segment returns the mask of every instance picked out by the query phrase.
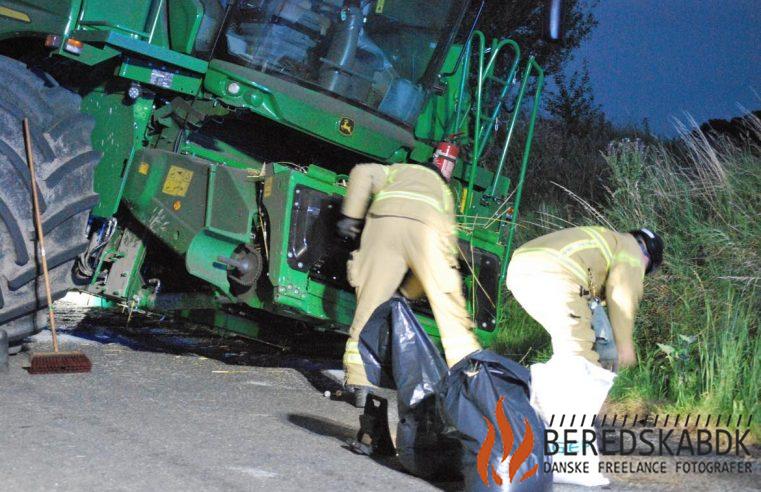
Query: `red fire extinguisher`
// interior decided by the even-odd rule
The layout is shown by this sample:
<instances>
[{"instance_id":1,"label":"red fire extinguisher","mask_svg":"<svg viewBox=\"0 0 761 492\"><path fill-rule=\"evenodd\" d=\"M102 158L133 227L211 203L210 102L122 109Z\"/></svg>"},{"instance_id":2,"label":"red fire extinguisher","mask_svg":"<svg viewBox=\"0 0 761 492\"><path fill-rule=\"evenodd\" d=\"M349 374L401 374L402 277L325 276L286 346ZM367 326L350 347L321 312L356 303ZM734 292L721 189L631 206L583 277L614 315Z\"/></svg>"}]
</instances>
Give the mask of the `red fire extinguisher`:
<instances>
[{"instance_id":1,"label":"red fire extinguisher","mask_svg":"<svg viewBox=\"0 0 761 492\"><path fill-rule=\"evenodd\" d=\"M437 167L444 178L448 181L451 179L455 164L460 151L460 146L449 140L444 140L438 144L433 156L433 164ZM454 139L454 135L449 138Z\"/></svg>"}]
</instances>

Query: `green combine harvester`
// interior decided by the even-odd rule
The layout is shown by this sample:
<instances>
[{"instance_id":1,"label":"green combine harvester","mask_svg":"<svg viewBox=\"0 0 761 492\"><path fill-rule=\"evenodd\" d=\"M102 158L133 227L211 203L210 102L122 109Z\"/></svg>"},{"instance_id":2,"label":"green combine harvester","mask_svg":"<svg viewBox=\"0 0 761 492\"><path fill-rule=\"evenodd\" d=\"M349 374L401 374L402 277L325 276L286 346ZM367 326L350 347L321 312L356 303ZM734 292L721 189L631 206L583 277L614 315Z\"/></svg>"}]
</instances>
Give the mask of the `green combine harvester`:
<instances>
[{"instance_id":1,"label":"green combine harvester","mask_svg":"<svg viewBox=\"0 0 761 492\"><path fill-rule=\"evenodd\" d=\"M55 299L76 288L137 310L177 314L222 330L255 338L266 316L287 317L320 330L347 330L356 302L346 279L346 260L351 248L333 233L348 173L357 162L429 162L436 147L459 156L452 183L459 214L464 286L479 338L488 346L499 318L500 291L509 258L543 80L543 69L512 40L487 41L475 26L482 8L459 0L0 0L0 324L13 344L46 326L44 293L33 221L30 177L24 152L22 118L30 120L47 254ZM503 166L515 128L527 120L528 135L518 176L503 176ZM435 338L438 334L425 300L414 305L426 330ZM484 167L482 156L493 144L504 150L493 172ZM498 122L507 125L504 140L493 142ZM556 32L558 1L548 6Z\"/></svg>"}]
</instances>

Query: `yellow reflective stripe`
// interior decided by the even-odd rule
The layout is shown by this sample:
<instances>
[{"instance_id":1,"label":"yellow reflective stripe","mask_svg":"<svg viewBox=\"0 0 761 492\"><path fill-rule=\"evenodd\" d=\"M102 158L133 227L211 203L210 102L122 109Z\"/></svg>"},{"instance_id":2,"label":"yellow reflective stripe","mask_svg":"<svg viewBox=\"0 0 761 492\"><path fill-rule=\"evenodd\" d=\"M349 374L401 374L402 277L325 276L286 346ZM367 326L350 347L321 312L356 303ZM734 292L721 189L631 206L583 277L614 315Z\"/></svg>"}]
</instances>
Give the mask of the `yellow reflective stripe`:
<instances>
[{"instance_id":1,"label":"yellow reflective stripe","mask_svg":"<svg viewBox=\"0 0 761 492\"><path fill-rule=\"evenodd\" d=\"M381 191L375 196L375 200L381 200L385 198L391 198L395 197L422 201L432 206L441 212L449 212L450 210L448 197L451 197L451 191L447 185L443 183L442 188L442 203L438 203L435 199L427 196L411 192L397 191ZM390 184L394 182L396 175L401 168L391 169L389 165L383 168L387 175L385 183ZM441 180L439 173L427 167L410 163L409 166L414 166L419 169L430 173Z\"/></svg>"},{"instance_id":2,"label":"yellow reflective stripe","mask_svg":"<svg viewBox=\"0 0 761 492\"><path fill-rule=\"evenodd\" d=\"M595 240L581 240L568 244L558 251L565 256L569 256L577 252L589 249L599 249L599 246Z\"/></svg>"},{"instance_id":3,"label":"yellow reflective stripe","mask_svg":"<svg viewBox=\"0 0 761 492\"><path fill-rule=\"evenodd\" d=\"M620 251L615 255L615 260L618 262L626 263L632 266L637 267L642 267L642 260L624 251Z\"/></svg>"},{"instance_id":4,"label":"yellow reflective stripe","mask_svg":"<svg viewBox=\"0 0 761 492\"><path fill-rule=\"evenodd\" d=\"M600 251L601 251L606 261L607 267L606 269L609 269L611 265L613 259L613 255L611 251L609 246L600 233L597 229L601 228L589 227L582 227L581 229L589 235L598 243Z\"/></svg>"},{"instance_id":5,"label":"yellow reflective stripe","mask_svg":"<svg viewBox=\"0 0 761 492\"><path fill-rule=\"evenodd\" d=\"M354 364L364 366L364 363L359 353L348 353L348 352L344 354L343 363L346 365Z\"/></svg>"},{"instance_id":6,"label":"yellow reflective stripe","mask_svg":"<svg viewBox=\"0 0 761 492\"><path fill-rule=\"evenodd\" d=\"M603 229L600 227L582 227L581 229L592 239L581 240L575 241L565 246L559 250L544 247L530 248L519 248L514 255L533 253L547 254L571 271L583 285L587 284L589 280L588 275L584 268L578 263L570 258L570 256L581 251L592 249L596 249L600 251L606 262L606 268L610 269L613 259L613 255L608 244L600 233ZM631 262L631 256L623 261Z\"/></svg>"},{"instance_id":7,"label":"yellow reflective stripe","mask_svg":"<svg viewBox=\"0 0 761 492\"><path fill-rule=\"evenodd\" d=\"M400 191L380 191L373 200L378 201L390 198L399 198L419 201L427 204L433 207L440 212L444 212L442 205L436 200L430 197L416 193Z\"/></svg>"},{"instance_id":8,"label":"yellow reflective stripe","mask_svg":"<svg viewBox=\"0 0 761 492\"><path fill-rule=\"evenodd\" d=\"M362 365L364 364L359 351L359 345L358 341L351 340L347 340L345 352L343 358L344 364L357 364Z\"/></svg>"},{"instance_id":9,"label":"yellow reflective stripe","mask_svg":"<svg viewBox=\"0 0 761 492\"><path fill-rule=\"evenodd\" d=\"M439 179L442 179L439 173L428 167L416 164L410 164L415 167L421 169L433 174L435 176Z\"/></svg>"},{"instance_id":10,"label":"yellow reflective stripe","mask_svg":"<svg viewBox=\"0 0 761 492\"><path fill-rule=\"evenodd\" d=\"M452 211L448 205L453 204L453 200L452 193L448 186L444 185L443 187L444 191L443 204L444 202L444 209L447 213L448 212Z\"/></svg>"},{"instance_id":11,"label":"yellow reflective stripe","mask_svg":"<svg viewBox=\"0 0 761 492\"><path fill-rule=\"evenodd\" d=\"M394 181L396 174L398 171L398 169L391 169L390 167L384 166L383 168L386 174L386 184L390 184Z\"/></svg>"},{"instance_id":12,"label":"yellow reflective stripe","mask_svg":"<svg viewBox=\"0 0 761 492\"><path fill-rule=\"evenodd\" d=\"M516 251L513 256L519 256L527 254L534 254L547 255L551 257L567 268L575 275L582 285L586 285L588 282L587 274L576 262L565 256L556 250L549 248L521 248Z\"/></svg>"},{"instance_id":13,"label":"yellow reflective stripe","mask_svg":"<svg viewBox=\"0 0 761 492\"><path fill-rule=\"evenodd\" d=\"M609 246L599 231L603 228L589 227L583 227L582 229L588 234L596 241L597 241L603 254L608 262L612 261L613 256Z\"/></svg>"}]
</instances>

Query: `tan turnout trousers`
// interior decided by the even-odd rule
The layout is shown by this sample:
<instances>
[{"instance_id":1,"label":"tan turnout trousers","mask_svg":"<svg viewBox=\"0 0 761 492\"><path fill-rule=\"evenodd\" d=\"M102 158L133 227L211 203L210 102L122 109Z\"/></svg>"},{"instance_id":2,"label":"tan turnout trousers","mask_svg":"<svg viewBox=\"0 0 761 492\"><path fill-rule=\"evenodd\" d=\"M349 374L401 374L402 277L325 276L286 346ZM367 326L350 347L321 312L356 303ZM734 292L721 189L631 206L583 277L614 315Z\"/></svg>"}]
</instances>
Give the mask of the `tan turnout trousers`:
<instances>
[{"instance_id":1,"label":"tan turnout trousers","mask_svg":"<svg viewBox=\"0 0 761 492\"><path fill-rule=\"evenodd\" d=\"M350 177L349 188L343 209L345 215L357 218L363 216L370 198L387 197L370 206L361 238L360 248L353 252L347 266L349 282L356 288L357 304L343 361L346 372L346 385L369 386L358 346L359 334L376 308L391 298L400 287L409 271L425 293L437 323L447 363L451 367L469 354L481 348L472 330L472 322L466 310L454 244L454 216L452 199L445 185L435 172L415 165L403 165L384 166L369 164L355 167ZM431 204L436 198L441 205L440 210ZM425 199L416 201L414 194L419 192Z\"/></svg>"},{"instance_id":2,"label":"tan turnout trousers","mask_svg":"<svg viewBox=\"0 0 761 492\"><path fill-rule=\"evenodd\" d=\"M561 272L548 271L547 266L533 258L516 258L508 265L507 286L516 300L531 317L544 327L550 336L554 355L580 355L596 365L599 358L593 347L595 340L595 335L591 325L591 312L586 298L580 295L578 282Z\"/></svg>"}]
</instances>

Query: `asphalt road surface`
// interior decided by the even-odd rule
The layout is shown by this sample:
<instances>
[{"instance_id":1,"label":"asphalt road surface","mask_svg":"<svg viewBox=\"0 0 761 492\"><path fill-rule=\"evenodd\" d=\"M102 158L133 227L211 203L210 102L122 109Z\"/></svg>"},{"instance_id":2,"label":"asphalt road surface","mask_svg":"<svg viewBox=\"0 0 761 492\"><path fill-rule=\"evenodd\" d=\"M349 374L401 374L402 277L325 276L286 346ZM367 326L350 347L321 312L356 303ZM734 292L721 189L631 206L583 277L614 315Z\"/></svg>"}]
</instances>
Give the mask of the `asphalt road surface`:
<instances>
[{"instance_id":1,"label":"asphalt road surface","mask_svg":"<svg viewBox=\"0 0 761 492\"><path fill-rule=\"evenodd\" d=\"M360 413L340 395L337 370L340 366L341 338L296 330L259 342L220 336L182 324L136 315L125 328L127 316L119 312L81 308L65 302L57 303L62 331L63 349L83 350L94 363L90 374L31 375L26 372L29 351L51 351L48 331L35 336L23 353L11 357L10 372L0 375L0 491L72 490L245 490L354 491L459 490L462 483L430 483L405 473L395 458L375 459L353 453L345 442L355 437ZM761 474L757 460L752 474L678 475L614 475L611 490L759 490ZM555 490L582 490L566 486Z\"/></svg>"}]
</instances>

